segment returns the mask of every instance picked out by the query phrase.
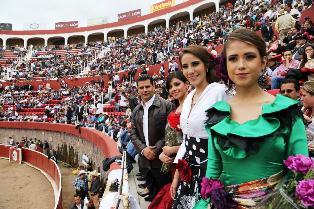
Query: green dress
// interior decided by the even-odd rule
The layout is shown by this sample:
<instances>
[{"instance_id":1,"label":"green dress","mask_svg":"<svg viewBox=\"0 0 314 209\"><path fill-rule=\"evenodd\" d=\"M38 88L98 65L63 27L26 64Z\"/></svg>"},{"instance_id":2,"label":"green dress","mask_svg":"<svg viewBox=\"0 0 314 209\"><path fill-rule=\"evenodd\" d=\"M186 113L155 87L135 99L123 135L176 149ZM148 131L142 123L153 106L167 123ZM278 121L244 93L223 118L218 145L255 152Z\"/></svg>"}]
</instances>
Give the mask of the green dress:
<instances>
[{"instance_id":1,"label":"green dress","mask_svg":"<svg viewBox=\"0 0 314 209\"><path fill-rule=\"evenodd\" d=\"M293 100L281 95L277 95L274 102L262 105L262 114L256 119L240 124L230 118L231 107L226 101L219 101L208 110L208 119L206 123L206 129L209 135L208 146L208 160L206 174L207 178L218 179L223 182L225 186L243 183L267 177L277 173L284 169L283 161L290 155L302 154L308 156L307 142L305 129L300 111L297 106L297 101ZM207 207L209 200L201 199L193 209L202 209Z\"/></svg>"}]
</instances>

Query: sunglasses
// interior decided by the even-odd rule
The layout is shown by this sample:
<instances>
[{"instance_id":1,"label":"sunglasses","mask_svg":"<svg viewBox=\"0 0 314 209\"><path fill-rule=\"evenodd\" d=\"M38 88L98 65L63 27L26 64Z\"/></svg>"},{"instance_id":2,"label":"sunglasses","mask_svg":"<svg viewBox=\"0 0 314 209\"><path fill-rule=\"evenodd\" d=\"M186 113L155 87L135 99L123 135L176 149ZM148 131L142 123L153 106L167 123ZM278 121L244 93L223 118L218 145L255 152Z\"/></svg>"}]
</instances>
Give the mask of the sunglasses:
<instances>
[{"instance_id":1,"label":"sunglasses","mask_svg":"<svg viewBox=\"0 0 314 209\"><path fill-rule=\"evenodd\" d=\"M287 89L285 90L281 90L280 93L283 94L286 92L288 93L292 93L294 91L291 89Z\"/></svg>"}]
</instances>

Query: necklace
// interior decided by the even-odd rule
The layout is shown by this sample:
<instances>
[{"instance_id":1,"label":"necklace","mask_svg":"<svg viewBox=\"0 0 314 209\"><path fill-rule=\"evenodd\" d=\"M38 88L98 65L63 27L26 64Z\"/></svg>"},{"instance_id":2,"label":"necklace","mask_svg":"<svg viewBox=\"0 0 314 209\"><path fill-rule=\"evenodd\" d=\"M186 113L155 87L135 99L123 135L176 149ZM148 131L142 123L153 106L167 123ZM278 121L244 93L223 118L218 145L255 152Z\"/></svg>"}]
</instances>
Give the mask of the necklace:
<instances>
[{"instance_id":1,"label":"necklace","mask_svg":"<svg viewBox=\"0 0 314 209\"><path fill-rule=\"evenodd\" d=\"M195 94L193 95L192 102L192 106L194 106L198 100L199 96L195 91Z\"/></svg>"}]
</instances>

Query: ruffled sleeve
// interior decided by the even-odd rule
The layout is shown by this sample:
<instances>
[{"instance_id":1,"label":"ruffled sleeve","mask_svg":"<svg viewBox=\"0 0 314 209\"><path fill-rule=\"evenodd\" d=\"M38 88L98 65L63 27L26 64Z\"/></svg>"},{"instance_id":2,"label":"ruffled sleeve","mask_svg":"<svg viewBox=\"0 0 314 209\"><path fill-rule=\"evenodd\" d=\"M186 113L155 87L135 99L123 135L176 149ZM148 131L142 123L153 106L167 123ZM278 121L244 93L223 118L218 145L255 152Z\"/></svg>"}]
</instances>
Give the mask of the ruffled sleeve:
<instances>
[{"instance_id":1,"label":"ruffled sleeve","mask_svg":"<svg viewBox=\"0 0 314 209\"><path fill-rule=\"evenodd\" d=\"M211 127L217 124L222 120L229 115L230 115L230 107L226 102L222 101L216 103L213 107L208 110L207 111L207 115L208 119L206 122L206 130L208 134L208 159L206 173L206 177L210 178L218 179L221 173L222 169L222 160L220 156L219 151L215 148L214 139L211 131Z\"/></svg>"},{"instance_id":2,"label":"ruffled sleeve","mask_svg":"<svg viewBox=\"0 0 314 209\"><path fill-rule=\"evenodd\" d=\"M227 102L219 102L207 111L208 117L206 124L206 129L209 137L208 152L208 158L206 174L206 178L220 179L228 185L234 183L241 183L260 178L267 174L261 173L264 167L269 169L275 173L282 168L282 159L280 159L269 162L269 158L265 159L264 153L272 152L273 147L277 146L275 150L281 150L288 155L302 154L308 156L305 129L302 119L297 101L288 98L281 95L277 95L274 102L262 105L262 113L257 119L248 121L242 124L233 121L230 116L231 108ZM194 209L203 209L208 208L209 199L205 200L202 199L196 203ZM240 166L245 164L246 169L242 172L237 169L229 169L233 166L223 165L225 159L228 159L226 163L237 162L234 166ZM254 169L253 164L257 166L249 176L248 178L242 178L248 167ZM261 144L267 144L260 147L266 149L256 155L250 151L253 149L258 149ZM283 150L278 148L282 141ZM264 143L262 142L266 140L274 140L274 142L268 141ZM284 158L284 153L277 153ZM250 163L251 159L255 162Z\"/></svg>"},{"instance_id":3,"label":"ruffled sleeve","mask_svg":"<svg viewBox=\"0 0 314 209\"><path fill-rule=\"evenodd\" d=\"M220 147L222 152L228 156L237 159L246 158L250 152L255 150L258 143L262 140L275 137L278 132L288 134L289 130L293 131L293 126L302 126L295 123L299 120L301 120L299 112L299 108L297 105L297 101L290 99L281 95L277 95L274 102L262 105L262 114L256 119L248 121L242 124L237 123L231 119L230 114L231 109L228 103L224 102L217 103L208 112L209 119L207 121L207 132L217 138L217 143ZM301 132L304 128L299 127Z\"/></svg>"}]
</instances>

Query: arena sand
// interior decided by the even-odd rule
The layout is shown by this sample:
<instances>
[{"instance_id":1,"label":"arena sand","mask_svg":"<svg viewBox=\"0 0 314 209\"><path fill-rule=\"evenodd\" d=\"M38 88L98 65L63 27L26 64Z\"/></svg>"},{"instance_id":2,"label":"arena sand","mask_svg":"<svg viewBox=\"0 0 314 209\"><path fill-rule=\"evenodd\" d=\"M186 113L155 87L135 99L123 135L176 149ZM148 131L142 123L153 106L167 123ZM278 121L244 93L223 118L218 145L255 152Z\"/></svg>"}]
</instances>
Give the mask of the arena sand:
<instances>
[{"instance_id":1,"label":"arena sand","mask_svg":"<svg viewBox=\"0 0 314 209\"><path fill-rule=\"evenodd\" d=\"M38 170L28 166L25 164L10 163L9 161L4 159L0 159L0 209L52 209L54 206L54 196L52 187L50 183L44 175Z\"/></svg>"}]
</instances>

